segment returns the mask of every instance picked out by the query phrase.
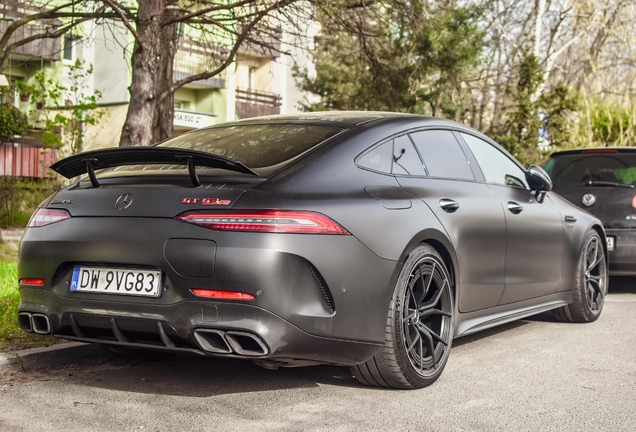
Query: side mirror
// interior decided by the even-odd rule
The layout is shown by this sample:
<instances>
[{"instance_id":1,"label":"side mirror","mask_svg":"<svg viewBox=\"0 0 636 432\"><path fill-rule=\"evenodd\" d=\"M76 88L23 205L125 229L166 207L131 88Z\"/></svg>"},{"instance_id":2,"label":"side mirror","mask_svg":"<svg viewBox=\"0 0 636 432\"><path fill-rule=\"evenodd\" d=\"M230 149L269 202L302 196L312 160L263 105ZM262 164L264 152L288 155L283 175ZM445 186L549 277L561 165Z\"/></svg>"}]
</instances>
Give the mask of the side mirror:
<instances>
[{"instance_id":1,"label":"side mirror","mask_svg":"<svg viewBox=\"0 0 636 432\"><path fill-rule=\"evenodd\" d=\"M548 173L540 167L535 165L530 165L525 173L526 179L531 189L535 191L535 195L539 203L542 203L545 197L545 193L552 190L553 185Z\"/></svg>"}]
</instances>

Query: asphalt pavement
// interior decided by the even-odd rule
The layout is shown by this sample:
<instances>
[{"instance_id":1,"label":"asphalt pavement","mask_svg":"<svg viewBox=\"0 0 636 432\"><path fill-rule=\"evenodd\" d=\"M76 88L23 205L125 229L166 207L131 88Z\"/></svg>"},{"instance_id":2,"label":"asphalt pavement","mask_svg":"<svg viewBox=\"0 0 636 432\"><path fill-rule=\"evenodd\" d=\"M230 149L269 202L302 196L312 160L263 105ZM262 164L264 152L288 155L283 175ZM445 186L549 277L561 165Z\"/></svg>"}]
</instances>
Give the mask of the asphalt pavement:
<instances>
[{"instance_id":1,"label":"asphalt pavement","mask_svg":"<svg viewBox=\"0 0 636 432\"><path fill-rule=\"evenodd\" d=\"M364 387L353 379L347 368L323 366L269 371L244 361L178 356L168 361L148 363L114 357L91 345L71 344L4 355L0 359L0 431L149 431L288 430L395 430L444 431L472 430L483 431L636 431L636 279L612 280L602 317L593 324L560 324L542 316L520 321L456 340L446 370L432 387L413 391L392 390Z\"/></svg>"}]
</instances>

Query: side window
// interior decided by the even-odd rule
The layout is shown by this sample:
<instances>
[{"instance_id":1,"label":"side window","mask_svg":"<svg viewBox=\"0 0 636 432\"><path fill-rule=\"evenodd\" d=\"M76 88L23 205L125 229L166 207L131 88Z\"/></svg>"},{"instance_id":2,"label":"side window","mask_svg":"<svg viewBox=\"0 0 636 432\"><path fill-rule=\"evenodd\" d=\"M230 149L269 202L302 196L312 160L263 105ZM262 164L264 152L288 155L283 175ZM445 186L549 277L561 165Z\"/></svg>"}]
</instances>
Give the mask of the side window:
<instances>
[{"instance_id":1,"label":"side window","mask_svg":"<svg viewBox=\"0 0 636 432\"><path fill-rule=\"evenodd\" d=\"M488 182L517 187L529 188L525 179L525 172L507 156L495 147L483 140L469 134L461 133L462 136L471 150L480 166L486 180Z\"/></svg>"},{"instance_id":2,"label":"side window","mask_svg":"<svg viewBox=\"0 0 636 432\"><path fill-rule=\"evenodd\" d=\"M394 139L393 154L393 165L392 172L395 174L422 176L426 176L427 174L420 158L411 141L407 135L403 135Z\"/></svg>"},{"instance_id":3,"label":"side window","mask_svg":"<svg viewBox=\"0 0 636 432\"><path fill-rule=\"evenodd\" d=\"M417 132L410 135L424 161L425 168L430 176L474 180L473 174L466 157L458 142L451 131L443 130L426 130L428 131Z\"/></svg>"},{"instance_id":4,"label":"side window","mask_svg":"<svg viewBox=\"0 0 636 432\"><path fill-rule=\"evenodd\" d=\"M393 140L384 143L364 154L357 161L358 166L385 173L391 173L393 154Z\"/></svg>"}]
</instances>

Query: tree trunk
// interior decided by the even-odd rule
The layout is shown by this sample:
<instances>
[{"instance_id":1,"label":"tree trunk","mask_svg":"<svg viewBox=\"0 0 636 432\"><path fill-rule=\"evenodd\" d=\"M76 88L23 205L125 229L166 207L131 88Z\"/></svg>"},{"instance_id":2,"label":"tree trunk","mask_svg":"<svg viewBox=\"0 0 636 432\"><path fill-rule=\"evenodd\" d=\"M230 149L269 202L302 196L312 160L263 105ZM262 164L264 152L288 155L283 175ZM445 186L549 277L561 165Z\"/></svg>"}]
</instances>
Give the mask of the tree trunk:
<instances>
[{"instance_id":1,"label":"tree trunk","mask_svg":"<svg viewBox=\"0 0 636 432\"><path fill-rule=\"evenodd\" d=\"M155 80L156 94L158 96L166 93L173 83L173 71L174 59L178 49L179 43L178 23L174 23L162 27L161 34L161 44L159 72ZM155 143L173 137L174 110L174 92L167 92L167 96L156 100L156 106L152 124L152 142ZM164 20L170 20L174 18L179 14L178 9L174 8L166 8L163 16ZM167 5L178 5L178 0L168 0Z\"/></svg>"},{"instance_id":2,"label":"tree trunk","mask_svg":"<svg viewBox=\"0 0 636 432\"><path fill-rule=\"evenodd\" d=\"M152 144L153 136L152 126L156 105L156 79L160 75L159 70L161 62L161 55L162 29L161 25L164 8L164 0L147 0L139 2L138 14L136 20L136 26L137 36L132 57L132 83L129 89L131 97L126 120L122 130L120 146L146 146Z\"/></svg>"}]
</instances>

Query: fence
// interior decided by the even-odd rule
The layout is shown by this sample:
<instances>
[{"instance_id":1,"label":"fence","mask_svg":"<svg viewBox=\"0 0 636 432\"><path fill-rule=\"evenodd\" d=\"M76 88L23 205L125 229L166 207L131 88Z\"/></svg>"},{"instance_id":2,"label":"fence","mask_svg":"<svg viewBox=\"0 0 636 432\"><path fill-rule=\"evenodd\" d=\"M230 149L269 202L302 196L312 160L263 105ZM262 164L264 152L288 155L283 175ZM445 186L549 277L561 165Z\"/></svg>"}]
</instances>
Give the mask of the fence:
<instances>
[{"instance_id":1,"label":"fence","mask_svg":"<svg viewBox=\"0 0 636 432\"><path fill-rule=\"evenodd\" d=\"M39 178L54 177L51 171L48 167L57 160L57 150L40 148L41 147L33 147L6 145L0 145L0 176L13 176Z\"/></svg>"}]
</instances>

